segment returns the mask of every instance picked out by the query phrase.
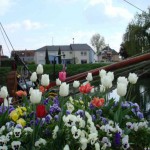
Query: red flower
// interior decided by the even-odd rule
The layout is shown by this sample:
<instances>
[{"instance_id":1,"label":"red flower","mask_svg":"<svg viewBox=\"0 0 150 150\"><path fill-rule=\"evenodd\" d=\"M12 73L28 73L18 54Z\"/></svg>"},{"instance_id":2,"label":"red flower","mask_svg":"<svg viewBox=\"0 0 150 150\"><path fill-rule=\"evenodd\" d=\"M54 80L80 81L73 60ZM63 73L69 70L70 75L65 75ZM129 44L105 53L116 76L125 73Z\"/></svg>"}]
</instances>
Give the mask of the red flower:
<instances>
[{"instance_id":1,"label":"red flower","mask_svg":"<svg viewBox=\"0 0 150 150\"><path fill-rule=\"evenodd\" d=\"M90 85L90 83L85 84L87 85L83 85L79 87L79 91L84 94L88 93L92 90L93 86Z\"/></svg>"},{"instance_id":2,"label":"red flower","mask_svg":"<svg viewBox=\"0 0 150 150\"><path fill-rule=\"evenodd\" d=\"M47 114L46 108L45 105L41 104L39 104L38 106L37 104L36 111L36 115L38 118L42 118L46 116Z\"/></svg>"},{"instance_id":3,"label":"red flower","mask_svg":"<svg viewBox=\"0 0 150 150\"><path fill-rule=\"evenodd\" d=\"M4 99L2 98L0 98L0 106L4 101Z\"/></svg>"},{"instance_id":4,"label":"red flower","mask_svg":"<svg viewBox=\"0 0 150 150\"><path fill-rule=\"evenodd\" d=\"M42 86L40 86L39 89L43 94L47 89Z\"/></svg>"},{"instance_id":5,"label":"red flower","mask_svg":"<svg viewBox=\"0 0 150 150\"><path fill-rule=\"evenodd\" d=\"M91 102L93 106L98 107L99 107L103 106L105 101L104 98L102 98L94 97L94 98Z\"/></svg>"},{"instance_id":6,"label":"red flower","mask_svg":"<svg viewBox=\"0 0 150 150\"><path fill-rule=\"evenodd\" d=\"M62 82L66 80L66 72L65 71L61 71L60 73L59 71L59 80L62 81Z\"/></svg>"},{"instance_id":7,"label":"red flower","mask_svg":"<svg viewBox=\"0 0 150 150\"><path fill-rule=\"evenodd\" d=\"M25 96L27 96L27 92L25 91L20 90L16 92L16 95L20 97Z\"/></svg>"}]
</instances>

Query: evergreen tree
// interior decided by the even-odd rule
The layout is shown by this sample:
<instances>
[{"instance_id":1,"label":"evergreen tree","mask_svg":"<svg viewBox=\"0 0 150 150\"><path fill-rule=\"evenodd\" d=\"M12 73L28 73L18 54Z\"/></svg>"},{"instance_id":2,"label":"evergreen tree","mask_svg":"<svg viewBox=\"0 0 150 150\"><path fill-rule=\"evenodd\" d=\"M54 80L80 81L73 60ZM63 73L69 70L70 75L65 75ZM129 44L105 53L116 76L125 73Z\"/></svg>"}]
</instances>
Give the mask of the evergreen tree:
<instances>
[{"instance_id":1,"label":"evergreen tree","mask_svg":"<svg viewBox=\"0 0 150 150\"><path fill-rule=\"evenodd\" d=\"M45 57L45 64L50 64L48 53L48 50L46 46Z\"/></svg>"},{"instance_id":2,"label":"evergreen tree","mask_svg":"<svg viewBox=\"0 0 150 150\"><path fill-rule=\"evenodd\" d=\"M58 62L60 65L62 61L61 58L61 50L59 46L58 55Z\"/></svg>"}]
</instances>

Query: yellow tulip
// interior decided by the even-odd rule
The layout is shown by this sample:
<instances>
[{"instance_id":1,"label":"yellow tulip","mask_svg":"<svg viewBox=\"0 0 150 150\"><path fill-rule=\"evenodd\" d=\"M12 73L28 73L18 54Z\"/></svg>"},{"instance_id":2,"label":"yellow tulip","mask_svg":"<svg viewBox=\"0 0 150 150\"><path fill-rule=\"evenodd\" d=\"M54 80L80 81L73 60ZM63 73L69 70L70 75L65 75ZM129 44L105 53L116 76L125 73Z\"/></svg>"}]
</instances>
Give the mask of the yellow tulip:
<instances>
[{"instance_id":1,"label":"yellow tulip","mask_svg":"<svg viewBox=\"0 0 150 150\"><path fill-rule=\"evenodd\" d=\"M26 121L22 118L21 117L18 121L17 119L17 123L22 125L24 127L26 125Z\"/></svg>"}]
</instances>

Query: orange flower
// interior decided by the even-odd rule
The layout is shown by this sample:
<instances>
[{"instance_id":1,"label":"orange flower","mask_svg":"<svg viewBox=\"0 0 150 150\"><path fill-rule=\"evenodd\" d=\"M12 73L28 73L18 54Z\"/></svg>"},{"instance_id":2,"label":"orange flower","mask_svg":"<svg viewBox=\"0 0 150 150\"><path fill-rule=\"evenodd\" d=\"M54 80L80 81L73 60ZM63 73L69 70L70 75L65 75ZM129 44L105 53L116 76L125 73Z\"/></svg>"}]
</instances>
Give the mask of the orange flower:
<instances>
[{"instance_id":1,"label":"orange flower","mask_svg":"<svg viewBox=\"0 0 150 150\"><path fill-rule=\"evenodd\" d=\"M39 89L43 94L46 90L47 89L42 86L40 86Z\"/></svg>"},{"instance_id":2,"label":"orange flower","mask_svg":"<svg viewBox=\"0 0 150 150\"><path fill-rule=\"evenodd\" d=\"M16 95L20 97L24 96L28 96L27 95L26 91L24 91L20 90L16 92Z\"/></svg>"},{"instance_id":3,"label":"orange flower","mask_svg":"<svg viewBox=\"0 0 150 150\"><path fill-rule=\"evenodd\" d=\"M93 106L98 107L99 107L103 106L105 101L104 98L102 98L94 97L94 98L91 102Z\"/></svg>"},{"instance_id":4,"label":"orange flower","mask_svg":"<svg viewBox=\"0 0 150 150\"><path fill-rule=\"evenodd\" d=\"M90 85L90 83L85 84L87 85L83 85L79 87L79 91L84 94L88 93L92 90L93 86Z\"/></svg>"}]
</instances>

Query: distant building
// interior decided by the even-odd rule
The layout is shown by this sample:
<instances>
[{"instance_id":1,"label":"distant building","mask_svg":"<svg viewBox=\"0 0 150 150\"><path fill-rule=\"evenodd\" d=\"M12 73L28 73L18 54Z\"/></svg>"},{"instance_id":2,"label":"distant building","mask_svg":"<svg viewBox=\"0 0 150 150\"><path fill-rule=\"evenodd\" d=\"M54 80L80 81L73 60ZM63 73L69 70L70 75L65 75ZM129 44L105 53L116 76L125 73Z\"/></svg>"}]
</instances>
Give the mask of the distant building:
<instances>
[{"instance_id":1,"label":"distant building","mask_svg":"<svg viewBox=\"0 0 150 150\"><path fill-rule=\"evenodd\" d=\"M63 56L61 56L62 62L62 63L71 64L78 64L89 63L93 63L94 61L94 52L92 48L89 45L85 44L71 44L69 45L60 45L54 46L56 45L50 46L45 46L40 48L36 50L35 51L35 55L34 59L36 64L45 64L45 58L46 48L48 51L49 59L51 64L55 63L54 62L54 56L55 58L56 63L58 63L58 57L55 56L58 56L58 52L59 48L61 51L61 55L65 55Z\"/></svg>"},{"instance_id":2,"label":"distant building","mask_svg":"<svg viewBox=\"0 0 150 150\"><path fill-rule=\"evenodd\" d=\"M107 46L103 49L102 50L98 55L98 61L110 61L115 62L120 61L119 54L120 53L118 53L113 49L112 49L108 46Z\"/></svg>"},{"instance_id":3,"label":"distant building","mask_svg":"<svg viewBox=\"0 0 150 150\"><path fill-rule=\"evenodd\" d=\"M12 51L11 54L11 58L13 58L15 53L22 59L20 60L23 60L25 62L29 62L27 63L34 62L34 57L35 51L33 50L14 50L16 51Z\"/></svg>"}]
</instances>

